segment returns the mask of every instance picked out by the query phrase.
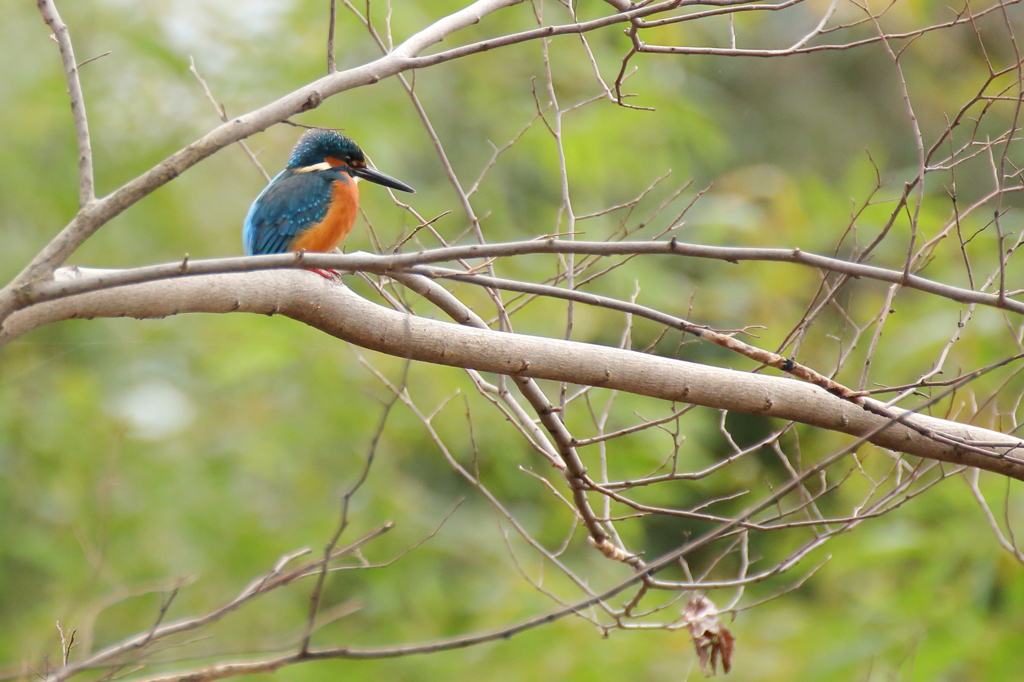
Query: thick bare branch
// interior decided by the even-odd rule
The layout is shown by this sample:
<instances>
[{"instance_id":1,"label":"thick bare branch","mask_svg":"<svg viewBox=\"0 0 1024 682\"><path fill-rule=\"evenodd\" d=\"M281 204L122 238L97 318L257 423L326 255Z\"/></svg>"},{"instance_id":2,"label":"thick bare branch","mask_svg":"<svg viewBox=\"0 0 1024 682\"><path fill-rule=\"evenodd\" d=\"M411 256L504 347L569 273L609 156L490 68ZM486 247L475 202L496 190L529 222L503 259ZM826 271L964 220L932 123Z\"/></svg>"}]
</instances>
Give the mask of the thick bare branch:
<instances>
[{"instance_id":1,"label":"thick bare branch","mask_svg":"<svg viewBox=\"0 0 1024 682\"><path fill-rule=\"evenodd\" d=\"M79 318L110 317L160 318L188 312L228 313L237 311L290 317L357 345L399 357L502 374L555 380L625 391L661 399L791 420L860 437L882 427L870 440L879 446L905 453L980 468L1024 481L1023 441L986 429L904 412L906 419L932 432L991 451L988 456L928 438L903 425L885 419L835 397L817 386L762 374L752 374L589 344L477 329L417 317L383 308L315 275L295 270L194 277L142 284L39 304L13 314L0 334L0 343L49 322Z\"/></svg>"}]
</instances>

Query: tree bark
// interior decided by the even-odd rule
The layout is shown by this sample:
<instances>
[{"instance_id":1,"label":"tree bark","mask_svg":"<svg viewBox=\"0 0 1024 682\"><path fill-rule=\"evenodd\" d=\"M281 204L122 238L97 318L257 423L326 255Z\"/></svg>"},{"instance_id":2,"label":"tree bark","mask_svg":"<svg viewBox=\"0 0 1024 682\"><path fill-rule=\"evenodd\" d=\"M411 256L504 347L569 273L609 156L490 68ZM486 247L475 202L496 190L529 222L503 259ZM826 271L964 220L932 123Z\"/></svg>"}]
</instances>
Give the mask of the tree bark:
<instances>
[{"instance_id":1,"label":"tree bark","mask_svg":"<svg viewBox=\"0 0 1024 682\"><path fill-rule=\"evenodd\" d=\"M879 446L907 454L969 466L1024 480L1024 441L998 432L890 408L908 420L942 435L975 444L998 453L991 456L939 442L836 397L821 388L789 378L749 373L599 345L466 327L394 311L360 297L346 287L303 270L278 270L184 277L108 289L38 304L15 312L0 329L0 346L40 326L62 320L104 317L160 318L183 313L221 313L242 312L286 316L356 345L397 357L512 376L524 376L607 388L655 398L789 420L866 439Z\"/></svg>"}]
</instances>

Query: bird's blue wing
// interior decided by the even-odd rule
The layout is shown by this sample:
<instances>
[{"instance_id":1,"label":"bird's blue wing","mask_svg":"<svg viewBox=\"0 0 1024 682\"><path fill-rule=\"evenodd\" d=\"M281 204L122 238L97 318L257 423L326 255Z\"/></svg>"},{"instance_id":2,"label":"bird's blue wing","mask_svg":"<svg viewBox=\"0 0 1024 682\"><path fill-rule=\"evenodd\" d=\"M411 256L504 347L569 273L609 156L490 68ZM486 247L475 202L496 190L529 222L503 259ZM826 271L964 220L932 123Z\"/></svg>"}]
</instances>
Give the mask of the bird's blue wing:
<instances>
[{"instance_id":1,"label":"bird's blue wing","mask_svg":"<svg viewBox=\"0 0 1024 682\"><path fill-rule=\"evenodd\" d=\"M288 246L298 234L322 221L328 212L332 194L331 184L337 174L328 172L294 173L287 169L277 176L255 200L245 220L243 228L243 241L246 255L261 255L287 252Z\"/></svg>"}]
</instances>

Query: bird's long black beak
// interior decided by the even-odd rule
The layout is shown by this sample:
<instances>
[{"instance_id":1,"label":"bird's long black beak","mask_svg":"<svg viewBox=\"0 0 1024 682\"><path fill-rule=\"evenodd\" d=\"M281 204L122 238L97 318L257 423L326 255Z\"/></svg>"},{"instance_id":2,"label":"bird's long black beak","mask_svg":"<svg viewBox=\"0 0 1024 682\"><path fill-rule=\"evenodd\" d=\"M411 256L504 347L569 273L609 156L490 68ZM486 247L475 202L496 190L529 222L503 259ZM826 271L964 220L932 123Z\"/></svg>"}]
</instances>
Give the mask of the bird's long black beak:
<instances>
[{"instance_id":1,"label":"bird's long black beak","mask_svg":"<svg viewBox=\"0 0 1024 682\"><path fill-rule=\"evenodd\" d=\"M364 166L357 168L349 168L352 174L362 179L381 185L405 192L411 193L415 193L414 189L408 185L394 178L368 166Z\"/></svg>"}]
</instances>

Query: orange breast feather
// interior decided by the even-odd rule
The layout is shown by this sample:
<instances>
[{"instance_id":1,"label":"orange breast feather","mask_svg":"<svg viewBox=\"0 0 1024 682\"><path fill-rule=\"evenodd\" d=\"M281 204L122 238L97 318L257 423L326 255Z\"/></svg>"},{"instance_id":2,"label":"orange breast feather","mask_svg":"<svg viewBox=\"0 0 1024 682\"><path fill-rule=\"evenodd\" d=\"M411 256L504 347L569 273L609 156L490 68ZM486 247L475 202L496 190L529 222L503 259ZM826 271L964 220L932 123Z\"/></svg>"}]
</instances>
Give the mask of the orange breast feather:
<instances>
[{"instance_id":1,"label":"orange breast feather","mask_svg":"<svg viewBox=\"0 0 1024 682\"><path fill-rule=\"evenodd\" d=\"M290 251L330 252L340 244L348 235L355 221L358 211L359 192L357 184L352 178L344 181L336 181L332 183L332 200L330 209L322 221L298 235L289 246Z\"/></svg>"}]
</instances>

